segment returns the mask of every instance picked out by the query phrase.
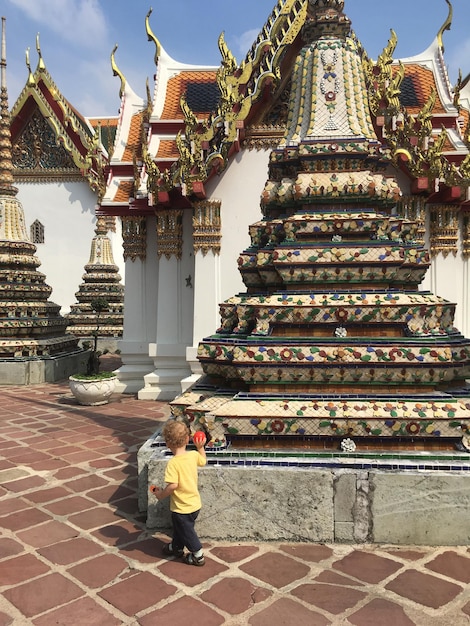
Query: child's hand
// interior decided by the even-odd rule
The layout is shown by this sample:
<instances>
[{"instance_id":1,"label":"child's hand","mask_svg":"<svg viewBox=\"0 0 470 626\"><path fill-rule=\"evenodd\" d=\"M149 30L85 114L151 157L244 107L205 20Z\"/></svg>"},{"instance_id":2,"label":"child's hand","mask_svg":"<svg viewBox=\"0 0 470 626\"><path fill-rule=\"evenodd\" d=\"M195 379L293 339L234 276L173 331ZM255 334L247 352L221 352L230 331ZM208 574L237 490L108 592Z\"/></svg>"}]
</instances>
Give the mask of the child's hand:
<instances>
[{"instance_id":1,"label":"child's hand","mask_svg":"<svg viewBox=\"0 0 470 626\"><path fill-rule=\"evenodd\" d=\"M160 486L152 485L149 488L149 492L153 494L154 496L158 498L158 494L161 490Z\"/></svg>"},{"instance_id":2,"label":"child's hand","mask_svg":"<svg viewBox=\"0 0 470 626\"><path fill-rule=\"evenodd\" d=\"M193 436L193 441L195 445L198 450L204 447L206 443L207 440L204 432L202 431L197 431Z\"/></svg>"}]
</instances>

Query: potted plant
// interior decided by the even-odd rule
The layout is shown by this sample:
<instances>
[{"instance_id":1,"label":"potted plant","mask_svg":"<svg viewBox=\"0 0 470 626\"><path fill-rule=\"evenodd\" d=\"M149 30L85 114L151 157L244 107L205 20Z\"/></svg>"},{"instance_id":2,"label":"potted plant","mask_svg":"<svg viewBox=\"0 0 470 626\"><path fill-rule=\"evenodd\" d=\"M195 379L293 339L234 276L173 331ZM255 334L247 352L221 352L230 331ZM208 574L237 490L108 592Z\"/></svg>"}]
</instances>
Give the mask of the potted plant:
<instances>
[{"instance_id":1,"label":"potted plant","mask_svg":"<svg viewBox=\"0 0 470 626\"><path fill-rule=\"evenodd\" d=\"M108 309L109 305L106 299L102 298L94 298L90 304L92 309L96 314L97 322L97 326L93 333L93 346L87 364L87 370L85 374L76 374L69 377L69 385L72 393L80 404L93 406L105 404L107 403L115 388L116 376L113 372L105 371L100 372L100 368L99 353L97 349L100 325L100 317L102 313Z\"/></svg>"}]
</instances>

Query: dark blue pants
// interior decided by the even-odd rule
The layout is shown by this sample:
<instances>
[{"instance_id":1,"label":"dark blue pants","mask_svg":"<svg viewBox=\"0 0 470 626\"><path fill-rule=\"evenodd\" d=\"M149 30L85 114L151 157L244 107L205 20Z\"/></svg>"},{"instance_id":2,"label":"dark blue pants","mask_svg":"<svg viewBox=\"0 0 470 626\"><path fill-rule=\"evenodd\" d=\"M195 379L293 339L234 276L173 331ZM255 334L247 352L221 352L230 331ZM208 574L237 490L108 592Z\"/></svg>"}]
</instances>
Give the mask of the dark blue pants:
<instances>
[{"instance_id":1,"label":"dark blue pants","mask_svg":"<svg viewBox=\"0 0 470 626\"><path fill-rule=\"evenodd\" d=\"M195 531L195 522L199 514L199 510L189 514L184 514L173 512L171 514L172 518L173 530L172 547L174 551L182 549L185 547L191 552L196 552L202 548L201 543Z\"/></svg>"}]
</instances>

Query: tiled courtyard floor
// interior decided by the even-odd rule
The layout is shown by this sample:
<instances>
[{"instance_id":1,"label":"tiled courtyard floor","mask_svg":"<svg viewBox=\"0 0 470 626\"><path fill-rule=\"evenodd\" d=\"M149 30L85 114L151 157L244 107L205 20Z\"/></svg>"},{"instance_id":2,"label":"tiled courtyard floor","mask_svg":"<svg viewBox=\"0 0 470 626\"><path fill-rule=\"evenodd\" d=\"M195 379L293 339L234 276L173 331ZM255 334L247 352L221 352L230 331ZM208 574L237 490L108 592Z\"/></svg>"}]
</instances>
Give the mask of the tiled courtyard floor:
<instances>
[{"instance_id":1,"label":"tiled courtyard floor","mask_svg":"<svg viewBox=\"0 0 470 626\"><path fill-rule=\"evenodd\" d=\"M147 531L144 516L137 511L137 450L169 412L165 404L157 402L140 402L129 396L114 396L108 405L96 407L77 406L65 382L28 387L0 387L0 626L29 624L37 626L114 626L119 624L189 626L245 625L260 626L348 625L359 626L458 626L470 624L470 547L417 547L234 543L206 542L206 566L198 568L161 558L160 551L165 537Z\"/></svg>"}]
</instances>

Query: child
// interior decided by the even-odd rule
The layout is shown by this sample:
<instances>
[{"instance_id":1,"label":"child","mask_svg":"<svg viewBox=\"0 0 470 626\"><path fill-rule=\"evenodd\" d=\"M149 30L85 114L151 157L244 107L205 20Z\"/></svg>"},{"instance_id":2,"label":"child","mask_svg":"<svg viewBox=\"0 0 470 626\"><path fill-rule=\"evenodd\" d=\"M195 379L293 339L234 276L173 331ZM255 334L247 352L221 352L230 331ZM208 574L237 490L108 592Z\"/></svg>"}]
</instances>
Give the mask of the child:
<instances>
[{"instance_id":1,"label":"child","mask_svg":"<svg viewBox=\"0 0 470 626\"><path fill-rule=\"evenodd\" d=\"M189 442L189 432L187 426L182 422L171 420L165 424L162 434L166 444L173 454L166 465L164 480L167 484L163 489L154 485L150 486L150 491L159 501L170 495L170 509L172 518L173 532L172 541L163 548L164 555L169 556L184 557L184 546L189 550L183 560L188 564L202 567L205 563L201 544L194 527L201 507L201 500L198 488L198 482L197 467L206 465L206 455L204 447L206 439L196 442L197 451L187 451L186 447Z\"/></svg>"}]
</instances>

